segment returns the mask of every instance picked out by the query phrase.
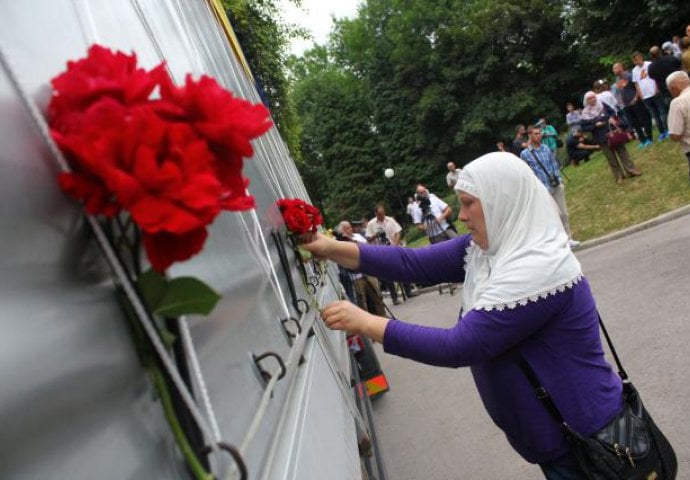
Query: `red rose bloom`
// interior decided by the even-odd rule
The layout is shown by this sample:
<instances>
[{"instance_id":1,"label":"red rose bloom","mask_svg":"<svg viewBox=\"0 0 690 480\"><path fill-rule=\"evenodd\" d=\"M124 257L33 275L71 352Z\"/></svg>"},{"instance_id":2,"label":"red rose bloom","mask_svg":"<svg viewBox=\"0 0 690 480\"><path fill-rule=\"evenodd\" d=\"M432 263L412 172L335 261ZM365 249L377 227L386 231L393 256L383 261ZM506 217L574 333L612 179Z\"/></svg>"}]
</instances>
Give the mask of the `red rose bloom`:
<instances>
[{"instance_id":1,"label":"red rose bloom","mask_svg":"<svg viewBox=\"0 0 690 480\"><path fill-rule=\"evenodd\" d=\"M207 76L195 83L188 77L186 87L177 89L161 65L149 72L136 67L136 57L113 52L93 45L87 58L69 63L67 71L53 79L54 93L49 108L52 135L67 157L73 171L59 175L59 185L68 195L84 202L88 213L112 216L125 209L143 232L143 244L153 268L162 272L176 261L185 260L200 251L207 236L206 228L222 210L242 210L254 207L253 198L246 193L247 181L242 175L243 156L252 154L250 140L270 128L267 109L235 98ZM161 86L162 100L148 100L155 86Z\"/></svg>"},{"instance_id":2,"label":"red rose bloom","mask_svg":"<svg viewBox=\"0 0 690 480\"><path fill-rule=\"evenodd\" d=\"M248 198L246 191L248 179L242 177L243 157L249 157L253 155L251 140L266 132L272 125L268 111L262 104L253 104L245 100L234 97L230 92L224 89L212 78L204 75L196 82L188 74L184 86L176 87L168 77L161 82L161 101L158 107L161 115L175 121L183 121L193 127L195 131L207 141L215 155L214 170L224 189L223 208L230 210L243 210L254 206L253 199Z\"/></svg>"},{"instance_id":3,"label":"red rose bloom","mask_svg":"<svg viewBox=\"0 0 690 480\"><path fill-rule=\"evenodd\" d=\"M136 66L137 60L135 54L127 55L121 52L114 53L98 44L89 48L87 57L81 60L68 62L66 71L52 79L51 83L55 92L49 108L49 116L52 122L63 114L83 110L92 102L109 96L125 105L147 102L152 91L166 75L162 64L149 72Z\"/></svg>"},{"instance_id":4,"label":"red rose bloom","mask_svg":"<svg viewBox=\"0 0 690 480\"><path fill-rule=\"evenodd\" d=\"M318 226L322 224L323 222L320 212L317 208L307 203L300 199L296 198L294 199L281 199L277 201L277 205L281 213L286 226L291 233L301 235L310 232L316 232Z\"/></svg>"}]
</instances>

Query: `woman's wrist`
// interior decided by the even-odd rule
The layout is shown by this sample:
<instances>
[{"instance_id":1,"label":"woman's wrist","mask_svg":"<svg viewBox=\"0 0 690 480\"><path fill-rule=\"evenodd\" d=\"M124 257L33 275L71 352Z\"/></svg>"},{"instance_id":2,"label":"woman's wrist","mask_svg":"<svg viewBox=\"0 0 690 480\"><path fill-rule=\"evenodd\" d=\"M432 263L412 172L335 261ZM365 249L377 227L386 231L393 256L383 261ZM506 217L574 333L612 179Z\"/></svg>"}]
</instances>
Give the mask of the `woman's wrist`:
<instances>
[{"instance_id":1,"label":"woman's wrist","mask_svg":"<svg viewBox=\"0 0 690 480\"><path fill-rule=\"evenodd\" d=\"M370 314L363 328L363 334L369 338L377 342L382 343L385 335L385 331L390 319L383 317L371 314Z\"/></svg>"}]
</instances>

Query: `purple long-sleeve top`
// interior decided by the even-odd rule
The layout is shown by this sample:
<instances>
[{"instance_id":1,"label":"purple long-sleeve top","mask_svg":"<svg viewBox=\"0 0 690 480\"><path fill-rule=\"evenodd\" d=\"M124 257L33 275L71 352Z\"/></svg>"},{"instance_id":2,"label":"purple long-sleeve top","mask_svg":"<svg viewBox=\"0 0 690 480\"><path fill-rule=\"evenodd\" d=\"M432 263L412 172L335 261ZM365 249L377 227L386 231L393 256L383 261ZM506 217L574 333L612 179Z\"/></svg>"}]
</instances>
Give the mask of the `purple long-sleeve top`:
<instances>
[{"instance_id":1,"label":"purple long-sleeve top","mask_svg":"<svg viewBox=\"0 0 690 480\"><path fill-rule=\"evenodd\" d=\"M470 366L479 393L486 409L497 426L503 430L514 449L528 461L534 463L570 463L569 447L558 424L536 397L534 390L520 368L517 360L520 355L527 360L568 424L582 435L591 435L611 420L622 409L622 382L605 359L600 337L595 303L588 282L584 278L573 287L540 300L510 309L498 310L471 310L465 313L453 328L424 327L390 319L384 334L383 346L386 352L432 365L451 367ZM468 234L448 241L416 249L385 246L360 245L360 271L389 280L409 282L463 282L465 274L464 257L471 240Z\"/></svg>"}]
</instances>

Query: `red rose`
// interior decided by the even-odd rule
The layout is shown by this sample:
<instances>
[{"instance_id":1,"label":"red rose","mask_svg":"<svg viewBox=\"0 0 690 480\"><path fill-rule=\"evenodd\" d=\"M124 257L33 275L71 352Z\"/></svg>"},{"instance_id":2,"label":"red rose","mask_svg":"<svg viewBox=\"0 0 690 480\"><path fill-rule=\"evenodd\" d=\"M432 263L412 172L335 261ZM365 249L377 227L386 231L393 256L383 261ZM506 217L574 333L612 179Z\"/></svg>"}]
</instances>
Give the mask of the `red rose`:
<instances>
[{"instance_id":1,"label":"red rose","mask_svg":"<svg viewBox=\"0 0 690 480\"><path fill-rule=\"evenodd\" d=\"M206 228L194 230L182 235L175 235L167 233L151 234L144 234L142 240L149 260L153 269L159 272L164 272L173 262L187 260L200 251L206 240L208 234Z\"/></svg>"},{"instance_id":2,"label":"red rose","mask_svg":"<svg viewBox=\"0 0 690 480\"><path fill-rule=\"evenodd\" d=\"M89 213L111 216L123 210L128 211L143 233L145 250L153 267L161 272L175 261L185 260L200 250L207 236L206 228L222 210L245 210L254 206L254 200L246 191L248 180L242 176L243 157L253 153L250 141L271 126L266 108L234 97L207 76L194 83L189 76L185 87L176 88L161 65L148 72L136 66L136 56L117 53L94 45L85 59L69 63L67 71L53 79L54 94L49 107L51 133L71 164L72 172L59 175L60 186L71 197L83 201ZM162 99L153 101L148 98L156 85L161 87Z\"/></svg>"},{"instance_id":3,"label":"red rose","mask_svg":"<svg viewBox=\"0 0 690 480\"><path fill-rule=\"evenodd\" d=\"M283 217L286 225L289 230L294 233L301 234L305 233L311 229L311 220L303 210L297 209L289 209L284 212Z\"/></svg>"},{"instance_id":4,"label":"red rose","mask_svg":"<svg viewBox=\"0 0 690 480\"><path fill-rule=\"evenodd\" d=\"M161 101L157 105L160 115L175 121L182 121L188 124L209 143L209 147L215 154L214 170L224 189L223 208L229 210L243 210L254 206L253 199L246 194L247 179L241 176L243 165L243 157L249 157L253 155L251 140L266 132L272 125L268 111L262 104L253 104L245 100L235 97L228 91L224 89L213 79L204 75L196 82L188 74L184 86L176 87L168 77L161 82Z\"/></svg>"},{"instance_id":5,"label":"red rose","mask_svg":"<svg viewBox=\"0 0 690 480\"><path fill-rule=\"evenodd\" d=\"M276 202L288 230L292 233L300 235L310 232L316 232L319 224L320 226L323 222L320 212L317 208L304 202L303 200L295 198L296 199L280 199Z\"/></svg>"},{"instance_id":6,"label":"red rose","mask_svg":"<svg viewBox=\"0 0 690 480\"><path fill-rule=\"evenodd\" d=\"M110 97L125 105L147 102L152 91L166 74L162 64L151 71L147 71L136 66L137 60L135 54L127 55L121 52L114 52L99 45L94 45L89 48L87 57L81 60L68 62L66 71L51 80L55 94L49 108L49 115L52 122L63 114L84 109L92 102L106 97Z\"/></svg>"}]
</instances>

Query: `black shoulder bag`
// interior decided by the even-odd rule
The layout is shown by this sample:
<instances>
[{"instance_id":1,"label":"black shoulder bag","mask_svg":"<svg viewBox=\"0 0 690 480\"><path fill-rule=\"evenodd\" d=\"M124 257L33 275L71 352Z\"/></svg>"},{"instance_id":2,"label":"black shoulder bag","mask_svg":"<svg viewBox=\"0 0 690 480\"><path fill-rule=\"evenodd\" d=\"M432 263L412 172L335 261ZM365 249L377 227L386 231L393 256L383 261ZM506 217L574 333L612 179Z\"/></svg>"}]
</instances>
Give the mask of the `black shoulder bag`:
<instances>
[{"instance_id":1,"label":"black shoulder bag","mask_svg":"<svg viewBox=\"0 0 690 480\"><path fill-rule=\"evenodd\" d=\"M552 176L539 159L537 155L528 147L528 149L531 154L540 167L544 172L547 176L550 184L552 188L557 188L560 184L560 179L553 175Z\"/></svg>"},{"instance_id":2,"label":"black shoulder bag","mask_svg":"<svg viewBox=\"0 0 690 480\"><path fill-rule=\"evenodd\" d=\"M546 390L539 381L534 371L524 357L519 357L520 367L535 390L537 396L550 414L561 424L564 434L579 465L589 480L674 480L677 473L677 461L675 453L670 443L656 425L643 405L638 392L628 378L601 318L598 313L600 325L618 368L618 373L623 381L623 410L609 423L590 437L585 437L574 431L567 423Z\"/></svg>"}]
</instances>

